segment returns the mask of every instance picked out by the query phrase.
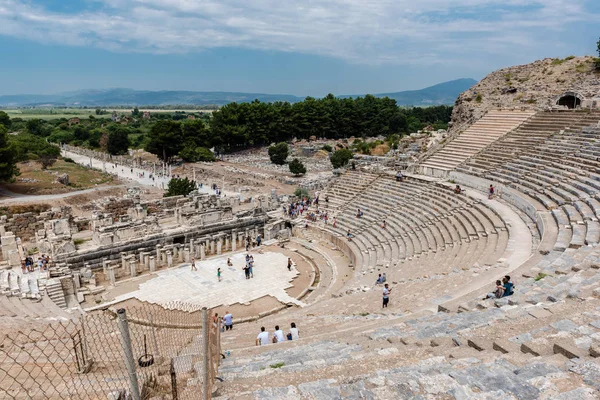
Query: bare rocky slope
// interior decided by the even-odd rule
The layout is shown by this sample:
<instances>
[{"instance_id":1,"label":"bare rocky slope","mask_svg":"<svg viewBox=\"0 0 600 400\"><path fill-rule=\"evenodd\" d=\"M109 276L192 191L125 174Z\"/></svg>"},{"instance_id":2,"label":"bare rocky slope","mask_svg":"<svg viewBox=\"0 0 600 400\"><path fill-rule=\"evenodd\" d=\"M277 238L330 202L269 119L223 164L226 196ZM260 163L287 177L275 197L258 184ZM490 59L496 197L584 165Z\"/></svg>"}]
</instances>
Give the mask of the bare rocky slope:
<instances>
[{"instance_id":1,"label":"bare rocky slope","mask_svg":"<svg viewBox=\"0 0 600 400\"><path fill-rule=\"evenodd\" d=\"M556 105L557 99L566 92L574 92L585 99L600 98L600 72L594 71L593 64L594 57L586 56L584 57L568 57L564 59L548 58L524 65L519 65L501 69L488 75L477 84L461 94L456 101L452 117L452 130L457 131L470 124L484 115L489 109L503 108L508 109L512 108L542 110L546 110Z\"/></svg>"}]
</instances>

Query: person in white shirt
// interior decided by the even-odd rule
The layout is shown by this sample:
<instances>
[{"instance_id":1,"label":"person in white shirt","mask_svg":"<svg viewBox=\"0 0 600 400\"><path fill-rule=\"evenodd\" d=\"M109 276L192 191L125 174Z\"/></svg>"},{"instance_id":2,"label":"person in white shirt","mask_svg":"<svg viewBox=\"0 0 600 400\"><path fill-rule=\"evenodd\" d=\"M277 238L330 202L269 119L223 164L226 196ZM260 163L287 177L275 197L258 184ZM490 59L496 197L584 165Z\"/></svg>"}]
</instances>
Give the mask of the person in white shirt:
<instances>
[{"instance_id":1,"label":"person in white shirt","mask_svg":"<svg viewBox=\"0 0 600 400\"><path fill-rule=\"evenodd\" d=\"M225 330L231 330L233 327L233 318L232 314L228 311L227 311L223 318L225 327Z\"/></svg>"},{"instance_id":2,"label":"person in white shirt","mask_svg":"<svg viewBox=\"0 0 600 400\"><path fill-rule=\"evenodd\" d=\"M269 344L269 335L268 331L266 331L264 327L261 327L261 331L257 337L256 342L256 346L260 346L264 345Z\"/></svg>"},{"instance_id":3,"label":"person in white shirt","mask_svg":"<svg viewBox=\"0 0 600 400\"><path fill-rule=\"evenodd\" d=\"M299 338L299 331L294 322L292 322L291 325L290 331L288 335L288 340L298 340Z\"/></svg>"},{"instance_id":4,"label":"person in white shirt","mask_svg":"<svg viewBox=\"0 0 600 400\"><path fill-rule=\"evenodd\" d=\"M275 327L274 338L273 342L276 343L282 342L286 340L286 339L283 332L278 325L276 326ZM276 338L276 342L275 340Z\"/></svg>"}]
</instances>

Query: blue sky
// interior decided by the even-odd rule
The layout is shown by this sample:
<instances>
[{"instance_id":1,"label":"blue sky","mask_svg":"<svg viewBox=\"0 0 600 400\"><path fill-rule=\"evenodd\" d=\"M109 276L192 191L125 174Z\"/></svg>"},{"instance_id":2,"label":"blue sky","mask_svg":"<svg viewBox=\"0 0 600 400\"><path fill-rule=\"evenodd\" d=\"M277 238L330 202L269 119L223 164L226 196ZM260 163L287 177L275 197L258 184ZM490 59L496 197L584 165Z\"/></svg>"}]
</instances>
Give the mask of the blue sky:
<instances>
[{"instance_id":1,"label":"blue sky","mask_svg":"<svg viewBox=\"0 0 600 400\"><path fill-rule=\"evenodd\" d=\"M91 88L127 87L136 89L171 90L236 91L320 96L330 92L337 94L379 93L420 88L444 81L464 77L479 79L495 69L548 57L593 54L600 34L600 0L225 0L0 0L0 78L0 94L51 93Z\"/></svg>"}]
</instances>

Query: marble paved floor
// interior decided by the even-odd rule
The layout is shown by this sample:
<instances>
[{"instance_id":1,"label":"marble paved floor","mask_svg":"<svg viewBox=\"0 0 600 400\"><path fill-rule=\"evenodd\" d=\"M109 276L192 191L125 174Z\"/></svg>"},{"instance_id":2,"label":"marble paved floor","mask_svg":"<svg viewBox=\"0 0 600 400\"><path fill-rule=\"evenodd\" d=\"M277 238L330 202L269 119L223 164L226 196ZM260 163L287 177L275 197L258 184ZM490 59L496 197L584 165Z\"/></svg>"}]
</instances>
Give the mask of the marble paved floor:
<instances>
[{"instance_id":1,"label":"marble paved floor","mask_svg":"<svg viewBox=\"0 0 600 400\"><path fill-rule=\"evenodd\" d=\"M238 303L248 303L254 300L267 295L273 296L283 303L292 303L303 306L302 302L288 295L284 290L292 286L291 280L299 274L295 269L287 271L287 257L279 253L253 254L255 265L253 269L254 278L246 280L242 269L245 264L245 252L196 262L197 271L192 271L189 262L175 268L158 272L156 277L139 285L139 289L116 298L114 302L118 302L133 298L166 306L173 302L182 302L198 306L213 307ZM220 283L217 278L217 267L222 269L222 279ZM232 259L233 267L227 266L227 257Z\"/></svg>"}]
</instances>

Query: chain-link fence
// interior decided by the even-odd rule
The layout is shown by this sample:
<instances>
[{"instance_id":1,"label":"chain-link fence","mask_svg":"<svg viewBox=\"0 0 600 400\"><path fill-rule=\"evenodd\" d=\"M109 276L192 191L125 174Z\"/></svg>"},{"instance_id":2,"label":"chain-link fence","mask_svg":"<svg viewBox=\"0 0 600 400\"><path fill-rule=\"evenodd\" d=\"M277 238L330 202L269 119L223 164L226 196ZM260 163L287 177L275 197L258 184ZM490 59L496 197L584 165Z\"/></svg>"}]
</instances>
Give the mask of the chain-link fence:
<instances>
[{"instance_id":1,"label":"chain-link fence","mask_svg":"<svg viewBox=\"0 0 600 400\"><path fill-rule=\"evenodd\" d=\"M192 313L174 310L166 310L158 305L144 304L140 306L121 309L116 312L109 310L88 314L76 320L50 324L42 330L23 331L0 337L0 399L144 399L156 396L174 399L195 399L210 398L213 383L216 378L220 359L220 338L219 323L210 322L207 309Z\"/></svg>"}]
</instances>

